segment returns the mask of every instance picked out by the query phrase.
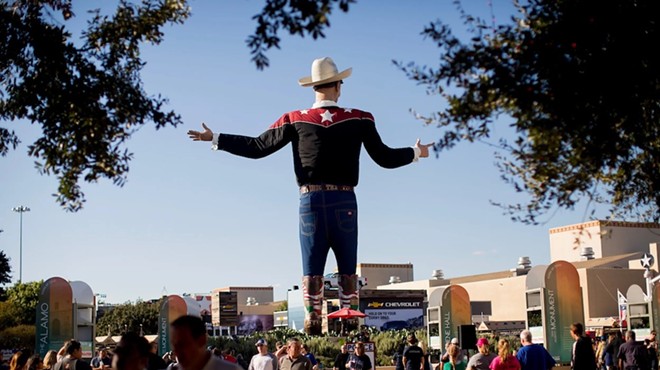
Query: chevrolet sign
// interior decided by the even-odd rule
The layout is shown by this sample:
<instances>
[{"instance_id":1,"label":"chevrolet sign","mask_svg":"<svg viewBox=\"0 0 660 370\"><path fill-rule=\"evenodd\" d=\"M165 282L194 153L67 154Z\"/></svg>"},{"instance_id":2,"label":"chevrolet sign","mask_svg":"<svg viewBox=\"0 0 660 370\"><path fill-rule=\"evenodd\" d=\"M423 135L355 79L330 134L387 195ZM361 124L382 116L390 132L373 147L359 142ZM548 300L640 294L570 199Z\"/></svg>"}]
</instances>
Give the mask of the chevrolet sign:
<instances>
[{"instance_id":1,"label":"chevrolet sign","mask_svg":"<svg viewBox=\"0 0 660 370\"><path fill-rule=\"evenodd\" d=\"M421 308L421 306L422 302L371 302L366 306L369 308L379 308L383 307L388 308Z\"/></svg>"}]
</instances>

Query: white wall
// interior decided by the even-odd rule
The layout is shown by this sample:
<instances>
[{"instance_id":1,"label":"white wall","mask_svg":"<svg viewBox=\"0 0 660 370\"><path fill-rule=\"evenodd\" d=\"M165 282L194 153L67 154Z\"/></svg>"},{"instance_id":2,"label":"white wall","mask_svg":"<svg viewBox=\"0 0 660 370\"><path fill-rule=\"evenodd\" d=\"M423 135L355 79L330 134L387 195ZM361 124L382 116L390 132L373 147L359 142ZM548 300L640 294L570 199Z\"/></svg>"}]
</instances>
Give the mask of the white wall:
<instances>
[{"instance_id":1,"label":"white wall","mask_svg":"<svg viewBox=\"0 0 660 370\"><path fill-rule=\"evenodd\" d=\"M594 252L594 258L601 258L635 252L648 252L649 243L660 242L660 225L651 223L641 223L610 221L592 221L584 223L555 228L549 230L551 262L562 260L572 262L582 260L580 255L582 247L592 247Z\"/></svg>"}]
</instances>

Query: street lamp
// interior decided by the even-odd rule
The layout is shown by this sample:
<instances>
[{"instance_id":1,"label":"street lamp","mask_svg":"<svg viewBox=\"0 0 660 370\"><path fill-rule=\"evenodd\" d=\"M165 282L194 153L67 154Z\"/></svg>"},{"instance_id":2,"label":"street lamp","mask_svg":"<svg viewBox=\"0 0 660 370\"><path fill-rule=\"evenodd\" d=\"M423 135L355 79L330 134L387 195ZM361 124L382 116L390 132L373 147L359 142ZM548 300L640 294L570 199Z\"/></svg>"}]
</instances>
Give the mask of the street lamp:
<instances>
[{"instance_id":1,"label":"street lamp","mask_svg":"<svg viewBox=\"0 0 660 370\"><path fill-rule=\"evenodd\" d=\"M17 207L12 208L12 211L20 213L20 257L19 262L19 282L22 282L22 223L23 213L25 212L29 212L30 210L31 209L25 206L19 206Z\"/></svg>"}]
</instances>

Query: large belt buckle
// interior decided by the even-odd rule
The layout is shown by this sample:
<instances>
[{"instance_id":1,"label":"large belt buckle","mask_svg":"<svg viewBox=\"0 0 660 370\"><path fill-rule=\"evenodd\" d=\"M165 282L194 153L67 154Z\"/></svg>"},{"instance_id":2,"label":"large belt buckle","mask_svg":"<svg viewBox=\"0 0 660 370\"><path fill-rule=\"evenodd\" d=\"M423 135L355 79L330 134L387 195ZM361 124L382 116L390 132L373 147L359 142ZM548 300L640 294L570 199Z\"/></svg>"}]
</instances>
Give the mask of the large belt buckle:
<instances>
[{"instance_id":1,"label":"large belt buckle","mask_svg":"<svg viewBox=\"0 0 660 370\"><path fill-rule=\"evenodd\" d=\"M325 190L331 191L335 191L339 190L339 186L335 185L331 185L327 184L325 186Z\"/></svg>"}]
</instances>

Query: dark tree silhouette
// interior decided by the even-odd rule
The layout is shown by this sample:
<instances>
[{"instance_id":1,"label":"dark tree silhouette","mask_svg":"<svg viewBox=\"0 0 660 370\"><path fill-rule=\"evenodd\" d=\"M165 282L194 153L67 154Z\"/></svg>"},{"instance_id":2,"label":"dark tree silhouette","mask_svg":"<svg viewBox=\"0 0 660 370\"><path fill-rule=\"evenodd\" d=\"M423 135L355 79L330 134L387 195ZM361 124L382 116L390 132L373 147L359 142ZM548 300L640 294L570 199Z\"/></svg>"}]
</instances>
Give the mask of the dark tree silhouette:
<instances>
[{"instance_id":1,"label":"dark tree silhouette","mask_svg":"<svg viewBox=\"0 0 660 370\"><path fill-rule=\"evenodd\" d=\"M56 175L60 182L56 196L59 203L70 211L80 210L85 200L78 183L82 180L93 183L104 176L121 186L125 181L132 155L122 146L136 129L148 122L153 122L157 129L182 122L176 113L162 110L166 101L159 96L151 98L143 89L140 72L145 63L140 58L140 46L144 43L159 44L163 38L161 27L168 23L181 23L188 17L189 11L185 1L169 0L165 1L145 0L138 5L121 0L113 17L102 16L98 10L92 14L82 38L82 44L73 42L74 37L65 28L66 21L74 17L70 0L12 1L0 0L0 120L11 121L22 119L41 125L43 135L28 147L30 155L36 158L39 173ZM20 140L13 131L0 127L0 154L5 156L10 148L16 148Z\"/></svg>"},{"instance_id":2,"label":"dark tree silhouette","mask_svg":"<svg viewBox=\"0 0 660 370\"><path fill-rule=\"evenodd\" d=\"M658 26L659 2L654 0L626 0L607 2L588 0L531 0L518 7L521 15L509 24L494 27L461 11L464 21L474 38L465 43L454 36L448 26L438 21L427 26L423 33L434 41L441 52L438 67L421 67L415 64L396 63L409 77L446 100L446 108L429 115L417 115L426 122L444 130L437 146L441 150L450 148L462 141L482 141L490 138L498 115L508 116L515 133L514 140L499 139L498 145L502 150L498 163L504 177L517 191L527 193L531 200L526 204L502 205L513 219L529 223L539 223L539 217L555 207L572 208L582 199L607 204L611 210L610 217L634 217L644 220L660 221L660 60L654 46L660 45Z\"/></svg>"}]
</instances>

